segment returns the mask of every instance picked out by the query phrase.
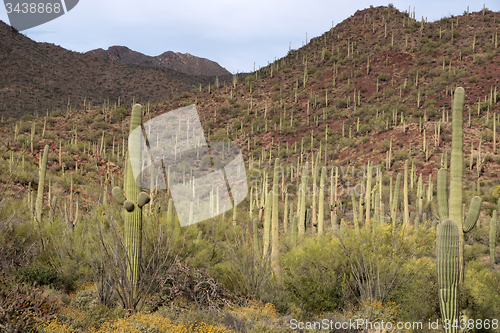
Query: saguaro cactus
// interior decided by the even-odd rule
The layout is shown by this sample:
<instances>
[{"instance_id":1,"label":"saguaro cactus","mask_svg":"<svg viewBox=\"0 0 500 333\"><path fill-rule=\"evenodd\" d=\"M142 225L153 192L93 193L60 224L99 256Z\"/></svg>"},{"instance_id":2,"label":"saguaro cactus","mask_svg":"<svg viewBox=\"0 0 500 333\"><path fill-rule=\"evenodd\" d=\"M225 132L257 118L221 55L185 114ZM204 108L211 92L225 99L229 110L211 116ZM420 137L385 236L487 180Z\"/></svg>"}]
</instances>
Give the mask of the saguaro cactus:
<instances>
[{"instance_id":1,"label":"saguaro cactus","mask_svg":"<svg viewBox=\"0 0 500 333\"><path fill-rule=\"evenodd\" d=\"M280 171L279 158L276 158L275 163L273 184L272 199L272 210L271 239L271 263L274 274L278 277L280 275L279 264L279 222L278 218L279 212L278 208L279 200L279 187L278 180Z\"/></svg>"},{"instance_id":2,"label":"saguaro cactus","mask_svg":"<svg viewBox=\"0 0 500 333\"><path fill-rule=\"evenodd\" d=\"M490 263L493 265L495 262L495 246L497 234L497 210L493 211L493 215L490 221L490 233L489 237L490 257Z\"/></svg>"},{"instance_id":3,"label":"saguaro cactus","mask_svg":"<svg viewBox=\"0 0 500 333\"><path fill-rule=\"evenodd\" d=\"M450 197L446 201L446 177L447 171L443 167L438 173L438 198L440 217L441 221L448 218L454 220L458 226L460 242L459 252L460 266L460 280L463 281L463 271L464 261L463 256L464 238L464 234L473 229L479 216L482 200L478 195L472 198L469 208L468 216L464 219L462 215L463 213L462 207L463 195L463 117L464 89L459 86L455 91L453 106L452 121L452 149L450 163ZM446 203L448 201L449 205L448 209L446 209Z\"/></svg>"},{"instance_id":4,"label":"saguaro cactus","mask_svg":"<svg viewBox=\"0 0 500 333\"><path fill-rule=\"evenodd\" d=\"M318 235L322 235L323 234L324 224L324 191L325 183L326 171L326 167L322 167L321 172L319 199L318 228Z\"/></svg>"},{"instance_id":5,"label":"saguaro cactus","mask_svg":"<svg viewBox=\"0 0 500 333\"><path fill-rule=\"evenodd\" d=\"M141 142L130 142L128 158L126 158L126 173L124 177L126 178L125 193L118 187L113 187L112 194L116 201L124 207L126 211L124 215L124 239L128 262L127 275L133 287L134 293L137 291L137 286L139 278L141 256L142 234L142 207L150 201L149 195L144 192L140 192L140 188L136 182L131 165L131 160L141 160ZM132 111L130 132L141 125L142 117L142 106L139 104L134 104ZM131 200L138 200L134 202Z\"/></svg>"},{"instance_id":6,"label":"saguaro cactus","mask_svg":"<svg viewBox=\"0 0 500 333\"><path fill-rule=\"evenodd\" d=\"M457 332L457 325L453 325L458 321L458 292L460 269L460 264L459 251L460 247L459 228L454 220L448 219L439 224L439 232L438 230L436 265L438 278L438 282L440 305L443 324L448 323L446 332Z\"/></svg>"},{"instance_id":7,"label":"saguaro cactus","mask_svg":"<svg viewBox=\"0 0 500 333\"><path fill-rule=\"evenodd\" d=\"M43 156L40 157L39 176L39 180L37 196L35 209L37 222L40 224L42 215L43 205L43 196L45 180L46 173L47 167L48 153L49 147L47 144L44 149Z\"/></svg>"}]
</instances>

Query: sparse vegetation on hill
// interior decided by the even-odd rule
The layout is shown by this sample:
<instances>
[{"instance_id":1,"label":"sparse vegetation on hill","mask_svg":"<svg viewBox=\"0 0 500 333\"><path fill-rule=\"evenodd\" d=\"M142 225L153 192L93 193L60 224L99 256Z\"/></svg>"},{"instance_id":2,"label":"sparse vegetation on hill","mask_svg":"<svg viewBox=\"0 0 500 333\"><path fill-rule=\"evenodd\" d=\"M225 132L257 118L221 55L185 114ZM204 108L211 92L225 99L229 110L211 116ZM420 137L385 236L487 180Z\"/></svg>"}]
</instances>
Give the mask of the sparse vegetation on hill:
<instances>
[{"instance_id":1,"label":"sparse vegetation on hill","mask_svg":"<svg viewBox=\"0 0 500 333\"><path fill-rule=\"evenodd\" d=\"M135 193L124 198L112 187L124 185L131 177L124 179L132 104L74 107L69 111L40 112L44 117L25 116L19 120L4 119L0 136L1 193L0 198L0 264L6 283L0 285L0 305L14 298L18 306L0 307L0 324L3 330L31 326L42 332L295 332L293 324L330 320L333 324L362 318L373 322L422 322L413 331L433 331L427 324L438 320L442 330L446 319L475 320L469 331L500 332L500 260L498 215L500 186L497 128L500 122L497 95L500 61L497 37L500 14L488 10L427 22L389 6L369 8L358 12L323 35L256 72L234 76L230 82L219 80L177 93L155 105L136 98L143 106L142 121L186 105L196 104L207 141L231 141L239 145L243 151L250 193L236 209L182 229L169 190L145 190L152 201L139 209L140 197ZM134 258L138 245L130 240L131 230L141 230L141 255ZM137 221L128 212L142 215L139 229L128 227ZM181 171L173 166L165 175L165 179ZM22 289L34 283L45 285L26 292ZM23 304L42 309L33 312ZM209 207L218 206L214 196ZM189 175L181 182L192 184ZM446 332L458 332L452 326Z\"/></svg>"}]
</instances>

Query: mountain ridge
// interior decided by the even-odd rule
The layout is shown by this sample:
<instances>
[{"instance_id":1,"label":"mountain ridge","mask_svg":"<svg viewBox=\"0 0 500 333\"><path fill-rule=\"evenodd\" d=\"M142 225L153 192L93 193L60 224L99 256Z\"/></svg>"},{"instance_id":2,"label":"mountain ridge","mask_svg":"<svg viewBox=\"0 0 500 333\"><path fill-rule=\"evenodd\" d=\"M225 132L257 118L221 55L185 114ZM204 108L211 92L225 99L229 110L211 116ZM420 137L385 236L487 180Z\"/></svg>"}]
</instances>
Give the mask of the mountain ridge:
<instances>
[{"instance_id":1,"label":"mountain ridge","mask_svg":"<svg viewBox=\"0 0 500 333\"><path fill-rule=\"evenodd\" d=\"M64 111L82 106L85 100L86 108L91 105L98 106L106 103L116 103L119 99L123 105L139 100L154 103L158 103L175 95L215 82L215 77L185 74L168 68L123 64L104 58L72 51L50 43L39 43L30 39L4 22L0 20L0 114L5 120L10 117L19 118L26 114L31 115L42 115L48 111L59 110Z\"/></svg>"},{"instance_id":2,"label":"mountain ridge","mask_svg":"<svg viewBox=\"0 0 500 333\"><path fill-rule=\"evenodd\" d=\"M124 46L112 46L105 50L101 48L92 50L84 53L87 54L104 57L120 63L135 65L160 67L164 67L191 75L220 76L225 76L232 74L217 63L208 59L194 56L188 53L183 54L179 52L167 51L157 56L149 56Z\"/></svg>"}]
</instances>

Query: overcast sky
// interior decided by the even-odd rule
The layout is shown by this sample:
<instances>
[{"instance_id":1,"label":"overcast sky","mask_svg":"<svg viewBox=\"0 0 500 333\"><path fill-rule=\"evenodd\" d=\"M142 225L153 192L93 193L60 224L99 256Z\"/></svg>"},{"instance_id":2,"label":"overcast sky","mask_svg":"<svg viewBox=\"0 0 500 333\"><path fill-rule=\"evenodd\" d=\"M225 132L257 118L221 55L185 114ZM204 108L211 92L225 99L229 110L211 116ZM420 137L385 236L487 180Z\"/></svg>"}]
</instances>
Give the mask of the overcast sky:
<instances>
[{"instance_id":1,"label":"overcast sky","mask_svg":"<svg viewBox=\"0 0 500 333\"><path fill-rule=\"evenodd\" d=\"M152 56L158 55L166 51L186 53L216 61L232 73L252 71L254 67L265 66L271 61L286 55L290 44L293 50L301 47L306 40L320 35L335 25L352 15L355 11L371 6L388 5L391 1L401 12L415 7L417 20L423 16L430 22L451 15L461 15L470 5L470 11L480 11L484 3L489 10L500 11L500 0L484 0L478 3L462 0L377 1L359 0L355 1L321 0L173 0L159 1L145 0L141 1L133 0L80 0L77 6L63 16L42 25L21 32L36 41L52 43L73 51L84 52L98 48L106 49L114 45L122 45L139 52ZM9 23L5 7L0 9L0 20Z\"/></svg>"}]
</instances>

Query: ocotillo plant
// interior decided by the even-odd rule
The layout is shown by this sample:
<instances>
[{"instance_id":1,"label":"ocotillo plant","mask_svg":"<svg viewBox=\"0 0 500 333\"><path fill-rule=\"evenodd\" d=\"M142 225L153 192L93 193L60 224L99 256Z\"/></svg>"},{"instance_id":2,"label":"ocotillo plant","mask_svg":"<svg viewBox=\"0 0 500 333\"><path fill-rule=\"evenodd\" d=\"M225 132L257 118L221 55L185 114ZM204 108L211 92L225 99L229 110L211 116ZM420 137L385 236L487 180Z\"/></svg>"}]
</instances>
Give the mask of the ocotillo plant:
<instances>
[{"instance_id":1,"label":"ocotillo plant","mask_svg":"<svg viewBox=\"0 0 500 333\"><path fill-rule=\"evenodd\" d=\"M459 228L455 222L449 218L439 224L438 238L436 247L437 249L436 263L438 282L440 305L443 324L449 323L445 331L448 333L457 332L457 325L453 325L458 321L458 293L460 269L460 265L459 250L460 246L459 235Z\"/></svg>"},{"instance_id":2,"label":"ocotillo plant","mask_svg":"<svg viewBox=\"0 0 500 333\"><path fill-rule=\"evenodd\" d=\"M150 201L149 195L144 192L140 192L140 188L136 183L131 165L131 160L136 159L141 160L141 142L131 142L129 145L129 153L126 160L127 168L125 176L126 178L125 193L118 187L113 188L112 193L115 200L125 208L124 219L124 227L125 247L128 261L127 276L133 287L133 295L137 290L137 286L139 279L141 257L142 235L142 207ZM141 125L142 119L142 106L139 104L135 104L132 110L130 132ZM131 201L137 198L136 202Z\"/></svg>"},{"instance_id":3,"label":"ocotillo plant","mask_svg":"<svg viewBox=\"0 0 500 333\"><path fill-rule=\"evenodd\" d=\"M448 201L446 197L446 169L441 169L438 173L438 200L440 216L441 221L449 218L457 223L460 241L459 254L459 258L461 270L460 277L460 281L463 281L463 273L464 261L463 256L464 238L464 234L473 229L478 219L482 200L479 196L472 197L467 217L463 220L462 211L463 189L463 121L464 89L459 86L455 91L453 104L452 123L452 149L450 163L450 195ZM450 208L446 209L447 200Z\"/></svg>"}]
</instances>

